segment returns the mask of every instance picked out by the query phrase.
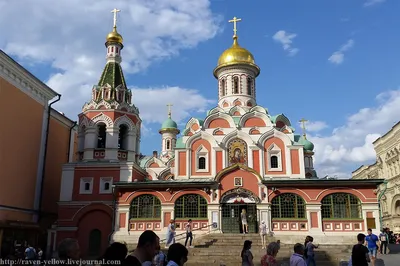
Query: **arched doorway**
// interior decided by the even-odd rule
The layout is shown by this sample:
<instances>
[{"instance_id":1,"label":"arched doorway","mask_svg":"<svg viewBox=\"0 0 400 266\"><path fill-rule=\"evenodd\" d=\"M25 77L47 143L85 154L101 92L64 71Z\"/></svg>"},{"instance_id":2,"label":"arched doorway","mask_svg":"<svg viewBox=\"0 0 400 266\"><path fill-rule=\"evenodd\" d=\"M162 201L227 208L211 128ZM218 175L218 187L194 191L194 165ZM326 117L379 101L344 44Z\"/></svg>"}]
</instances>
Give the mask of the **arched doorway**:
<instances>
[{"instance_id":1,"label":"arched doorway","mask_svg":"<svg viewBox=\"0 0 400 266\"><path fill-rule=\"evenodd\" d=\"M102 240L101 231L98 229L94 229L90 231L89 235L89 239L88 256L92 257L92 256L96 257L100 255L101 249L101 244Z\"/></svg>"},{"instance_id":2,"label":"arched doorway","mask_svg":"<svg viewBox=\"0 0 400 266\"><path fill-rule=\"evenodd\" d=\"M223 233L243 233L242 229L241 216L242 209L246 210L247 216L247 220L249 233L258 233L257 207L257 203L261 203L260 202L259 198L250 191L241 188L237 188L229 191L224 194L221 199L221 227Z\"/></svg>"}]
</instances>

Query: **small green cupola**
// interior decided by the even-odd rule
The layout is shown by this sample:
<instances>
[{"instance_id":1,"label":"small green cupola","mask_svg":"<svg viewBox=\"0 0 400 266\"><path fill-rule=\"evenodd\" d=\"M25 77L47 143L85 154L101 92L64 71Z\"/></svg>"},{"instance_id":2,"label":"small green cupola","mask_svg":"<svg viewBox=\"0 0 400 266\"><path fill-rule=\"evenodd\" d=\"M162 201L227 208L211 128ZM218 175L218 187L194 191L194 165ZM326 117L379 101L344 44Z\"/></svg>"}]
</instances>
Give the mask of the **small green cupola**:
<instances>
[{"instance_id":1,"label":"small green cupola","mask_svg":"<svg viewBox=\"0 0 400 266\"><path fill-rule=\"evenodd\" d=\"M304 134L301 138L300 136L299 143L302 144L304 146L304 150L310 152L312 152L314 148L314 144L311 141L307 140L306 136Z\"/></svg>"},{"instance_id":2,"label":"small green cupola","mask_svg":"<svg viewBox=\"0 0 400 266\"><path fill-rule=\"evenodd\" d=\"M305 123L309 121L307 119L306 121L303 117L299 122L302 124L303 136L301 137L300 138L298 142L304 146L304 150L308 152L313 152L314 146L314 145L311 141L307 140L306 131Z\"/></svg>"},{"instance_id":3,"label":"small green cupola","mask_svg":"<svg viewBox=\"0 0 400 266\"><path fill-rule=\"evenodd\" d=\"M161 128L159 132L161 134L168 132L176 134L180 134L180 130L178 128L177 124L171 117L171 108L169 108L173 105L169 104L168 105L168 117L162 124Z\"/></svg>"}]
</instances>

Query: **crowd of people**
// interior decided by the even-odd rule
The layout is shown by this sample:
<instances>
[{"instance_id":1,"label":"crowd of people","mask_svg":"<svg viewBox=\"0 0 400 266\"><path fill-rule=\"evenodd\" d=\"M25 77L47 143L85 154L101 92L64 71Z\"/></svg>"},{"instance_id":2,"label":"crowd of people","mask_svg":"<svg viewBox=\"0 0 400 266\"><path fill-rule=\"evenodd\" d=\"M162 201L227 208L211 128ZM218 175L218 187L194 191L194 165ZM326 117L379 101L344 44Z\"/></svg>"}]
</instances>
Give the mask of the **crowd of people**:
<instances>
[{"instance_id":1,"label":"crowd of people","mask_svg":"<svg viewBox=\"0 0 400 266\"><path fill-rule=\"evenodd\" d=\"M193 236L192 229L192 221L189 219L186 225L186 235L185 246L179 243L175 243L175 221L171 220L167 230L166 243L165 248L168 250L166 255L161 249L160 240L157 234L150 230L143 232L139 237L136 249L130 255L126 243L114 242L108 247L103 255L99 258L103 263L111 265L136 266L183 266L188 260L188 248L192 247ZM369 266L367 265L375 266L375 262L378 254L387 254L390 241L390 233L387 229L383 229L379 235L373 234L371 229L368 229L367 235L361 234L357 235L357 244L353 246L351 256L349 262L349 266ZM290 266L316 266L315 251L318 247L312 236L307 236L305 240L304 244L298 243L293 246L293 253L290 257ZM267 245L266 235L268 230L264 221L262 221L259 229L262 248L267 251L261 258L261 266L276 266L280 265L276 258L281 247L280 241L272 242ZM62 240L58 248L58 259L66 261L81 259L78 241L70 238ZM252 244L252 240L245 240L240 255L243 266L254 266L254 258L251 250ZM43 255L42 249L36 249L31 246L27 246L24 253L25 260L40 260ZM247 233L247 228L243 228L245 233Z\"/></svg>"}]
</instances>

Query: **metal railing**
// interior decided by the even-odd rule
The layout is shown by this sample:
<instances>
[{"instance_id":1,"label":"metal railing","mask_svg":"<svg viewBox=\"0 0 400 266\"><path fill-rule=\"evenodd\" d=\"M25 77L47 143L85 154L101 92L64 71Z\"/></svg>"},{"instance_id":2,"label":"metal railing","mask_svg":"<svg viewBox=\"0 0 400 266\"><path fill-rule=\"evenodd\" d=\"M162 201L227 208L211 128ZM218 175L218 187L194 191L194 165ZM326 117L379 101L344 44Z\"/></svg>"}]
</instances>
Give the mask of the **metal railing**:
<instances>
[{"instance_id":1,"label":"metal railing","mask_svg":"<svg viewBox=\"0 0 400 266\"><path fill-rule=\"evenodd\" d=\"M192 232L201 230L203 229L213 227L211 228L217 229L217 224L215 221L214 223L194 229L192 229ZM174 235L175 239L183 236L187 237L186 236L186 230L185 232L178 234ZM161 238L160 243L166 242L167 240L167 238L163 239L162 240ZM194 236L193 234L193 240L194 238L195 234Z\"/></svg>"}]
</instances>

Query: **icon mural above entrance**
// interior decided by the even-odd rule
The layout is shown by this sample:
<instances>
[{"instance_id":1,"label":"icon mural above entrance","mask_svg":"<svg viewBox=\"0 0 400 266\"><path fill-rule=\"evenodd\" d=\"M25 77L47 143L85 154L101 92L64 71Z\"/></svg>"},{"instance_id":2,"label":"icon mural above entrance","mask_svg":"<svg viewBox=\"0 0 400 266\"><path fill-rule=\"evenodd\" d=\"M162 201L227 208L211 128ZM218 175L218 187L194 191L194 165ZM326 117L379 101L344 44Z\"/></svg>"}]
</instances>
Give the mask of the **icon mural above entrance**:
<instances>
[{"instance_id":1,"label":"icon mural above entrance","mask_svg":"<svg viewBox=\"0 0 400 266\"><path fill-rule=\"evenodd\" d=\"M247 147L246 143L242 140L237 138L231 141L228 146L229 154L229 165L238 164L236 163L247 165Z\"/></svg>"},{"instance_id":2,"label":"icon mural above entrance","mask_svg":"<svg viewBox=\"0 0 400 266\"><path fill-rule=\"evenodd\" d=\"M222 207L221 211L222 223L222 229L223 233L243 233L242 223L241 218L241 213L245 210L248 226L248 233L257 233L258 229L257 210L257 205L261 202L259 198L252 192L242 188L237 188L227 192L223 195L221 199Z\"/></svg>"}]
</instances>

